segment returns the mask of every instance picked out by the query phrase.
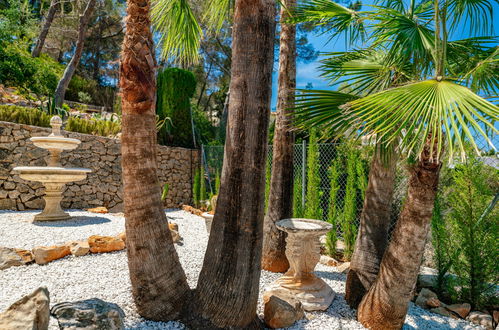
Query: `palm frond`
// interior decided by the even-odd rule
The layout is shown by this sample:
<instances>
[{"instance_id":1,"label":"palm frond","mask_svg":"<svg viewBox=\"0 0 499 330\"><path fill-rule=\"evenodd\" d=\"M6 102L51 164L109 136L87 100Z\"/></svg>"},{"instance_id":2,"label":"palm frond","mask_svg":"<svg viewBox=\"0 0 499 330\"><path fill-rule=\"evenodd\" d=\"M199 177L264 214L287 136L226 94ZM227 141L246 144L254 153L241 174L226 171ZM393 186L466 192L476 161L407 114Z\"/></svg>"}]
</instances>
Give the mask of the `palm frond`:
<instances>
[{"instance_id":1,"label":"palm frond","mask_svg":"<svg viewBox=\"0 0 499 330\"><path fill-rule=\"evenodd\" d=\"M449 15L451 26L451 30L455 30L459 27L468 26L471 34L485 35L493 32L493 2L497 5L497 1L483 0L448 0Z\"/></svg>"},{"instance_id":2,"label":"palm frond","mask_svg":"<svg viewBox=\"0 0 499 330\"><path fill-rule=\"evenodd\" d=\"M216 33L221 30L225 22L232 16L231 13L234 7L234 0L212 0L207 2L205 10L203 17L203 21L209 31Z\"/></svg>"},{"instance_id":3,"label":"palm frond","mask_svg":"<svg viewBox=\"0 0 499 330\"><path fill-rule=\"evenodd\" d=\"M384 139L389 142L401 138L401 146L410 154L420 155L429 136L438 150L431 150L440 158L445 144L446 150L451 154L457 151L464 157L465 153L464 142L468 140L478 153L476 139L482 139L495 149L489 134L498 134L498 129L493 125L499 118L499 107L485 100L465 87L449 81L426 80L381 92L348 103L347 110L355 121L363 124L358 126L362 134L376 133L378 138Z\"/></svg>"},{"instance_id":4,"label":"palm frond","mask_svg":"<svg viewBox=\"0 0 499 330\"><path fill-rule=\"evenodd\" d=\"M405 62L399 63L389 61L386 51L379 49L365 49L361 50L355 50L348 52L341 52L326 54L330 56L323 60L320 68L323 77L333 82L337 81L342 83L343 88L356 95L364 95L377 92L399 85L406 83L414 78L410 68L412 67Z\"/></svg>"},{"instance_id":5,"label":"palm frond","mask_svg":"<svg viewBox=\"0 0 499 330\"><path fill-rule=\"evenodd\" d=\"M182 64L187 65L198 62L199 57L199 47L203 32L187 0L155 0L152 7L151 16L155 30L160 33L161 56L165 59L172 59L176 62Z\"/></svg>"},{"instance_id":6,"label":"palm frond","mask_svg":"<svg viewBox=\"0 0 499 330\"><path fill-rule=\"evenodd\" d=\"M299 93L296 97L294 113L294 124L296 128L305 130L314 127L321 133L322 137L326 137L331 138L338 137L346 133L352 126L350 118L346 118L341 106L350 101L358 99L355 95L335 91L321 90L298 90Z\"/></svg>"},{"instance_id":7,"label":"palm frond","mask_svg":"<svg viewBox=\"0 0 499 330\"><path fill-rule=\"evenodd\" d=\"M324 32L331 34L331 39L336 37L340 34L345 33L346 39L350 42L364 39L366 32L363 24L364 14L343 6L330 0L306 0L297 6L293 14L292 22L297 23L310 23L316 26L323 28Z\"/></svg>"}]
</instances>

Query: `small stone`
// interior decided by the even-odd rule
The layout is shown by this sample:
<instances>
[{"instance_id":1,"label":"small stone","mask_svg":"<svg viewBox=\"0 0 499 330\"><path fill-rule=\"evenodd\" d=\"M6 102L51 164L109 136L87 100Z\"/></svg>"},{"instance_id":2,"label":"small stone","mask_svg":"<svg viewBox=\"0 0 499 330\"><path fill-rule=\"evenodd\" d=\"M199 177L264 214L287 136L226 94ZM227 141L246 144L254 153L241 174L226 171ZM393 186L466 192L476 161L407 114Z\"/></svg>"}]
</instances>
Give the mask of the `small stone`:
<instances>
[{"instance_id":1,"label":"small stone","mask_svg":"<svg viewBox=\"0 0 499 330\"><path fill-rule=\"evenodd\" d=\"M90 208L86 210L89 212L95 213L99 213L103 214L108 213L108 209L105 207L98 207L94 208Z\"/></svg>"},{"instance_id":2,"label":"small stone","mask_svg":"<svg viewBox=\"0 0 499 330\"><path fill-rule=\"evenodd\" d=\"M321 255L319 263L329 266L337 267L338 266L340 262L333 258L325 255Z\"/></svg>"},{"instance_id":3,"label":"small stone","mask_svg":"<svg viewBox=\"0 0 499 330\"><path fill-rule=\"evenodd\" d=\"M88 238L88 242L90 247L90 252L95 253L111 252L114 251L123 250L125 247L125 242L121 238L117 237L105 236L93 235Z\"/></svg>"},{"instance_id":4,"label":"small stone","mask_svg":"<svg viewBox=\"0 0 499 330\"><path fill-rule=\"evenodd\" d=\"M480 312L478 311L474 311L470 313L466 319L471 322L475 324L483 326L486 330L492 330L493 328L493 321L492 316L486 313Z\"/></svg>"},{"instance_id":5,"label":"small stone","mask_svg":"<svg viewBox=\"0 0 499 330\"><path fill-rule=\"evenodd\" d=\"M449 310L455 313L464 319L467 317L471 310L471 305L467 303L462 303L464 304L458 304L446 305L445 307Z\"/></svg>"},{"instance_id":6,"label":"small stone","mask_svg":"<svg viewBox=\"0 0 499 330\"><path fill-rule=\"evenodd\" d=\"M435 298L429 298L426 302L427 306L431 308L437 308L441 306L441 303L439 299Z\"/></svg>"},{"instance_id":7,"label":"small stone","mask_svg":"<svg viewBox=\"0 0 499 330\"><path fill-rule=\"evenodd\" d=\"M298 300L288 297L285 300L275 295L271 295L264 303L264 320L266 325L271 328L282 328L289 327L297 321L304 317L304 313L302 305Z\"/></svg>"},{"instance_id":8,"label":"small stone","mask_svg":"<svg viewBox=\"0 0 499 330\"><path fill-rule=\"evenodd\" d=\"M336 267L338 272L346 274L349 272L350 268L350 262L345 262L340 265Z\"/></svg>"},{"instance_id":9,"label":"small stone","mask_svg":"<svg viewBox=\"0 0 499 330\"><path fill-rule=\"evenodd\" d=\"M25 296L13 304L4 312L0 313L0 329L5 330L16 330L23 329L44 330L48 329L50 316L49 305L50 302L48 289L44 287L40 287L29 295Z\"/></svg>"},{"instance_id":10,"label":"small stone","mask_svg":"<svg viewBox=\"0 0 499 330\"><path fill-rule=\"evenodd\" d=\"M423 308L427 309L430 307L426 304L428 300L433 298L438 300L438 296L433 292L430 290L426 288L423 288L420 292L415 302L415 304Z\"/></svg>"},{"instance_id":11,"label":"small stone","mask_svg":"<svg viewBox=\"0 0 499 330\"><path fill-rule=\"evenodd\" d=\"M178 232L178 224L174 222L169 222L169 228L170 230L174 230Z\"/></svg>"},{"instance_id":12,"label":"small stone","mask_svg":"<svg viewBox=\"0 0 499 330\"><path fill-rule=\"evenodd\" d=\"M109 330L119 330L124 329L124 319L125 315L122 309L116 304L106 302L97 298L96 298L74 302L65 302L57 304L51 308L51 314L57 319L60 330L71 330L75 329L96 330L104 329Z\"/></svg>"},{"instance_id":13,"label":"small stone","mask_svg":"<svg viewBox=\"0 0 499 330\"><path fill-rule=\"evenodd\" d=\"M173 242L173 243L177 243L181 241L182 239L182 238L176 230L170 230L172 236Z\"/></svg>"},{"instance_id":14,"label":"small stone","mask_svg":"<svg viewBox=\"0 0 499 330\"><path fill-rule=\"evenodd\" d=\"M83 256L89 253L90 249L89 244L87 241L75 241L69 243L70 250L72 255L77 256Z\"/></svg>"},{"instance_id":15,"label":"small stone","mask_svg":"<svg viewBox=\"0 0 499 330\"><path fill-rule=\"evenodd\" d=\"M118 237L124 241L126 245L126 232L121 232L123 233L118 234Z\"/></svg>"},{"instance_id":16,"label":"small stone","mask_svg":"<svg viewBox=\"0 0 499 330\"><path fill-rule=\"evenodd\" d=\"M453 314L445 308L443 307L436 307L438 308L434 308L430 309L430 312L444 316L449 317L453 317Z\"/></svg>"},{"instance_id":17,"label":"small stone","mask_svg":"<svg viewBox=\"0 0 499 330\"><path fill-rule=\"evenodd\" d=\"M34 248L33 251L35 262L40 265L43 265L54 260L60 259L66 256L71 254L70 248L66 244L61 246L49 246L47 247L43 246Z\"/></svg>"},{"instance_id":18,"label":"small stone","mask_svg":"<svg viewBox=\"0 0 499 330\"><path fill-rule=\"evenodd\" d=\"M23 264L27 264L33 262L34 262L34 256L32 252L28 250L19 249L15 249L15 252L21 257Z\"/></svg>"}]
</instances>

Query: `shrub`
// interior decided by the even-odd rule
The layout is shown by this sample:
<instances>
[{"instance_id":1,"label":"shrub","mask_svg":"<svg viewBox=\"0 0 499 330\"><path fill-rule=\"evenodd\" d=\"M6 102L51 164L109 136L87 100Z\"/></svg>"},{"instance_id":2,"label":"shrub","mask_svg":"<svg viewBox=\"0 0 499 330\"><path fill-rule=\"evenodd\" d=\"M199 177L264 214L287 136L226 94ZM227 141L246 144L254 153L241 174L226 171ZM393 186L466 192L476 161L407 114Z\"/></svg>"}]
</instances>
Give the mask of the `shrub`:
<instances>
[{"instance_id":1,"label":"shrub","mask_svg":"<svg viewBox=\"0 0 499 330\"><path fill-rule=\"evenodd\" d=\"M194 94L196 87L196 83L194 75L189 71L176 68L168 68L158 72L157 83L157 93L156 114L162 119L169 117L172 122L171 128L163 127L158 133L158 143L163 144L185 147L193 147L192 126L190 106L190 99Z\"/></svg>"},{"instance_id":2,"label":"shrub","mask_svg":"<svg viewBox=\"0 0 499 330\"><path fill-rule=\"evenodd\" d=\"M334 256L336 255L336 245L338 238L338 225L337 221L338 217L338 207L337 203L338 197L338 193L340 189L340 185L338 181L340 173L339 170L339 160L333 160L332 164L329 170L330 189L329 202L328 216L327 221L333 225L333 229L327 233L326 238L326 247L329 255Z\"/></svg>"},{"instance_id":3,"label":"shrub","mask_svg":"<svg viewBox=\"0 0 499 330\"><path fill-rule=\"evenodd\" d=\"M193 199L194 207L199 207L200 201L200 191L201 181L200 170L198 167L195 172L194 179L193 183L192 190Z\"/></svg>"},{"instance_id":4,"label":"shrub","mask_svg":"<svg viewBox=\"0 0 499 330\"><path fill-rule=\"evenodd\" d=\"M319 169L319 153L317 141L317 136L315 130L311 130L307 159L307 188L306 192L305 217L313 219L317 219L321 220L323 217L323 213L320 204L321 197Z\"/></svg>"},{"instance_id":5,"label":"shrub","mask_svg":"<svg viewBox=\"0 0 499 330\"><path fill-rule=\"evenodd\" d=\"M302 204L302 195L303 183L302 179L301 174L297 174L299 175L295 175L294 179L293 192L293 217L300 218L304 217L304 214Z\"/></svg>"},{"instance_id":6,"label":"shrub","mask_svg":"<svg viewBox=\"0 0 499 330\"><path fill-rule=\"evenodd\" d=\"M453 296L459 300L469 302L473 308L479 308L492 304L497 304L496 286L499 272L499 242L498 238L499 228L499 208L494 208L486 212L490 203L499 192L497 185L499 181L499 171L486 165L479 159L474 156L470 156L465 162L456 166L452 174L453 183L448 189L448 202L449 210L446 220L448 222L449 240L452 244L451 264L451 271L456 274L452 287L457 288Z\"/></svg>"},{"instance_id":7,"label":"shrub","mask_svg":"<svg viewBox=\"0 0 499 330\"><path fill-rule=\"evenodd\" d=\"M204 203L207 199L206 190L206 183L204 167L205 166L201 165L200 174L200 187L199 200Z\"/></svg>"},{"instance_id":8,"label":"shrub","mask_svg":"<svg viewBox=\"0 0 499 330\"><path fill-rule=\"evenodd\" d=\"M356 218L357 220L357 206L356 208L357 200L356 175L356 164L358 160L357 154L353 150L348 153L346 168L347 168L347 175L343 210L342 221L342 226L343 238L345 246L344 256L348 261L353 253L357 231Z\"/></svg>"},{"instance_id":9,"label":"shrub","mask_svg":"<svg viewBox=\"0 0 499 330\"><path fill-rule=\"evenodd\" d=\"M51 116L45 112L38 109L17 106L5 105L0 105L0 121L12 122L14 123L30 125L44 127L50 127L50 120Z\"/></svg>"},{"instance_id":10,"label":"shrub","mask_svg":"<svg viewBox=\"0 0 499 330\"><path fill-rule=\"evenodd\" d=\"M64 129L67 131L104 136L104 137L113 136L117 135L121 130L121 126L120 122L116 121L97 119L84 119L76 117L70 116L67 121L66 125Z\"/></svg>"},{"instance_id":11,"label":"shrub","mask_svg":"<svg viewBox=\"0 0 499 330\"><path fill-rule=\"evenodd\" d=\"M431 222L431 233L432 245L434 249L434 260L437 270L436 290L441 296L445 291L447 289L446 276L450 266L450 257L449 253L450 249L449 243L449 237L442 211L442 197L438 193L434 206Z\"/></svg>"}]
</instances>

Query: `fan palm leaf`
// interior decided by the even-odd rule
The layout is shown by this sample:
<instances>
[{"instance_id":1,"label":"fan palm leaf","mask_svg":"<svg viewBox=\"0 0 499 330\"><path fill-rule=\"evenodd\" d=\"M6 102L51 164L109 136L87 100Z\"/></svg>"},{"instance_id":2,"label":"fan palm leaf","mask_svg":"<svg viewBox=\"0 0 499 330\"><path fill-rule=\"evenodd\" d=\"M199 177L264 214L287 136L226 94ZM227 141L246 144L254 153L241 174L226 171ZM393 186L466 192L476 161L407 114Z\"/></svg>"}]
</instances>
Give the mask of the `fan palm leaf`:
<instances>
[{"instance_id":1,"label":"fan palm leaf","mask_svg":"<svg viewBox=\"0 0 499 330\"><path fill-rule=\"evenodd\" d=\"M493 123L499 119L499 108L477 95L467 88L447 80L427 80L391 89L359 99L350 102L347 107L353 122L361 122L363 127L359 127L361 134L367 134L376 133L379 138L389 141L401 138L401 146L405 148L407 153L419 155L423 149L428 137L432 137L432 145L436 145L436 156L440 157L443 149L444 143L450 155L457 151L464 157L465 153L464 142L468 140L478 153L476 139L482 139L495 149L489 134L499 134Z\"/></svg>"}]
</instances>

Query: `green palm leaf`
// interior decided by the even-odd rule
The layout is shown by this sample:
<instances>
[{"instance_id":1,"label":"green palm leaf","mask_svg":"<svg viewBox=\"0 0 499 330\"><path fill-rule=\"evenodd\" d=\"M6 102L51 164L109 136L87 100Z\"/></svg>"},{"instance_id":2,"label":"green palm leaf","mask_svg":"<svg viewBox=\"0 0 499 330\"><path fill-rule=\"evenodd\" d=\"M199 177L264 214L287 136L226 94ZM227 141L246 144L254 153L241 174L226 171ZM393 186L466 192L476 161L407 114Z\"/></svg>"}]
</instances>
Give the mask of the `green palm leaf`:
<instances>
[{"instance_id":1,"label":"green palm leaf","mask_svg":"<svg viewBox=\"0 0 499 330\"><path fill-rule=\"evenodd\" d=\"M294 124L297 128L306 130L314 126L323 137L338 137L346 133L352 126L351 118L346 116L341 106L348 102L358 99L355 95L335 91L319 90L299 90L300 94L298 94L295 102L294 119Z\"/></svg>"},{"instance_id":2,"label":"green palm leaf","mask_svg":"<svg viewBox=\"0 0 499 330\"><path fill-rule=\"evenodd\" d=\"M187 0L154 0L151 15L153 24L156 31L160 33L161 56L165 59L173 59L178 63L185 65L196 63L199 58L199 48L203 32Z\"/></svg>"},{"instance_id":3,"label":"green palm leaf","mask_svg":"<svg viewBox=\"0 0 499 330\"><path fill-rule=\"evenodd\" d=\"M487 34L493 32L493 2L497 4L497 0L493 1L487 0L448 0L449 11L450 15L449 16L451 23L451 29L454 30L464 25L469 27L471 34Z\"/></svg>"},{"instance_id":4,"label":"green palm leaf","mask_svg":"<svg viewBox=\"0 0 499 330\"><path fill-rule=\"evenodd\" d=\"M293 14L292 22L297 23L311 23L324 29L324 33L331 33L331 39L342 33L346 33L347 39L351 42L365 37L366 32L363 25L364 14L348 8L329 0L307 0L297 6Z\"/></svg>"},{"instance_id":5,"label":"green palm leaf","mask_svg":"<svg viewBox=\"0 0 499 330\"><path fill-rule=\"evenodd\" d=\"M230 14L232 11L234 3L234 0L218 0L214 1L212 0L207 2L207 6L203 18L203 22L207 25L208 30L212 31L216 33L221 30L224 24L231 16Z\"/></svg>"},{"instance_id":6,"label":"green palm leaf","mask_svg":"<svg viewBox=\"0 0 499 330\"><path fill-rule=\"evenodd\" d=\"M432 150L440 158L444 145L451 156L457 150L463 158L465 154L464 142L468 140L478 152L476 139L480 138L485 140L491 147L495 149L489 135L499 133L494 124L499 118L499 108L475 94L467 88L449 81L426 80L381 92L350 102L347 107L347 111L355 122L362 122L361 134L377 133L377 139L383 139L389 142L401 137L401 146L410 154L420 155L427 140L430 136L437 150Z\"/></svg>"}]
</instances>

